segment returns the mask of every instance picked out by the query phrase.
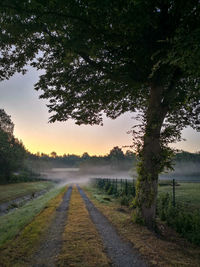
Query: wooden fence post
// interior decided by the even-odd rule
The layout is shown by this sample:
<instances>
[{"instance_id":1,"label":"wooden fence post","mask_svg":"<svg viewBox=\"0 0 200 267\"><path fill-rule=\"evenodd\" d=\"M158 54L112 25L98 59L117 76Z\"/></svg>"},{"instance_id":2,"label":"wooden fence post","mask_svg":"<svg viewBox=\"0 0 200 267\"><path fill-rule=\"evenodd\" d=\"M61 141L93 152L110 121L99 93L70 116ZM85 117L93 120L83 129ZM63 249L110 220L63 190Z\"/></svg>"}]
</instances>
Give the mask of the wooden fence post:
<instances>
[{"instance_id":1,"label":"wooden fence post","mask_svg":"<svg viewBox=\"0 0 200 267\"><path fill-rule=\"evenodd\" d=\"M125 185L125 194L127 197L128 193L128 185L127 180L126 178Z\"/></svg>"},{"instance_id":2,"label":"wooden fence post","mask_svg":"<svg viewBox=\"0 0 200 267\"><path fill-rule=\"evenodd\" d=\"M176 203L175 202L175 179L173 179L173 204L174 208Z\"/></svg>"}]
</instances>

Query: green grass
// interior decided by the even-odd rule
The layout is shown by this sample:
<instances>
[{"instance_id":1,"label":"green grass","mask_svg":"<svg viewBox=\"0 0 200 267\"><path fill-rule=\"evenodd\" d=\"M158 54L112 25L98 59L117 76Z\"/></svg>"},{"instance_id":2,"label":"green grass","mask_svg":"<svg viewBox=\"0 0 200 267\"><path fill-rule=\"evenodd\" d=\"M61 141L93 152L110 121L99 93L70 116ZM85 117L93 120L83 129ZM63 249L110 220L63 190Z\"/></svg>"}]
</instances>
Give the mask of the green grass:
<instances>
[{"instance_id":1,"label":"green grass","mask_svg":"<svg viewBox=\"0 0 200 267\"><path fill-rule=\"evenodd\" d=\"M177 186L175 188L175 199L177 203L181 203L189 209L193 210L194 209L200 209L200 183L184 182L182 182L176 181ZM86 188L88 189L99 202L104 203L109 205L109 201L105 200L107 196L108 197L112 200L110 201L115 201L117 199L112 196L105 193L104 190L101 190L93 186L90 186ZM159 183L158 190L158 194L167 193L171 195L173 190L172 185L172 181L166 180L167 181L161 180Z\"/></svg>"},{"instance_id":2,"label":"green grass","mask_svg":"<svg viewBox=\"0 0 200 267\"><path fill-rule=\"evenodd\" d=\"M90 192L96 200L97 200L101 203L107 204L108 206L111 202L115 201L114 202L118 200L111 195L106 194L103 190L98 189L97 187L91 186L84 186L83 188Z\"/></svg>"},{"instance_id":3,"label":"green grass","mask_svg":"<svg viewBox=\"0 0 200 267\"><path fill-rule=\"evenodd\" d=\"M63 190L66 188L64 188L56 187L40 197L29 202L27 204L11 213L5 215L1 217L0 218L0 246L6 242L6 241L11 240L29 223L31 222L35 215L36 216L42 210L45 208L49 200L53 198L57 195Z\"/></svg>"},{"instance_id":4,"label":"green grass","mask_svg":"<svg viewBox=\"0 0 200 267\"><path fill-rule=\"evenodd\" d=\"M53 187L53 183L48 181L40 181L38 182L33 182L27 183L29 182L24 183L20 183L4 185L0 185L0 204L6 202L13 200L19 197L23 197L23 196L31 194L39 191Z\"/></svg>"},{"instance_id":5,"label":"green grass","mask_svg":"<svg viewBox=\"0 0 200 267\"><path fill-rule=\"evenodd\" d=\"M192 183L178 182L178 186L175 187L175 197L176 201L182 203L187 206L192 208L196 208L200 209L200 183ZM167 185L165 186L159 186L158 190L159 194L162 193L167 193L172 194L172 186Z\"/></svg>"}]
</instances>

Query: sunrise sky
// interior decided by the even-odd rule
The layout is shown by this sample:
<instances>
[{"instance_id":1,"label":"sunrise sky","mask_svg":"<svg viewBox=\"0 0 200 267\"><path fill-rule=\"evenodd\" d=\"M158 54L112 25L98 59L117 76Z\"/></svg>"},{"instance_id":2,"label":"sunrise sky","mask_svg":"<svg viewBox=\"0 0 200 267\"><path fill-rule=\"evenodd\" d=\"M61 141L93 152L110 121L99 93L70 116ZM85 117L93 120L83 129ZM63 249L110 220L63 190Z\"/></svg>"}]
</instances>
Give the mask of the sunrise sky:
<instances>
[{"instance_id":1,"label":"sunrise sky","mask_svg":"<svg viewBox=\"0 0 200 267\"><path fill-rule=\"evenodd\" d=\"M28 150L34 153L39 152L50 153L55 150L59 155L71 153L82 155L85 151L92 155L100 155L107 154L115 146L121 147L127 145L131 145L132 141L132 136L126 133L134 124L133 114L127 113L115 120L112 120L105 118L104 122L104 126L76 126L72 120L65 122L48 123L49 114L46 106L47 101L39 99L40 92L36 92L33 88L33 84L37 82L39 74L36 70L31 69L25 76L17 74L9 80L7 81L0 82L0 108L4 108L7 114L11 115L11 118L15 125L15 129L14 133L17 138L21 139ZM190 129L185 129L182 136L188 140L172 145L174 147L192 152L200 151L200 134Z\"/></svg>"}]
</instances>

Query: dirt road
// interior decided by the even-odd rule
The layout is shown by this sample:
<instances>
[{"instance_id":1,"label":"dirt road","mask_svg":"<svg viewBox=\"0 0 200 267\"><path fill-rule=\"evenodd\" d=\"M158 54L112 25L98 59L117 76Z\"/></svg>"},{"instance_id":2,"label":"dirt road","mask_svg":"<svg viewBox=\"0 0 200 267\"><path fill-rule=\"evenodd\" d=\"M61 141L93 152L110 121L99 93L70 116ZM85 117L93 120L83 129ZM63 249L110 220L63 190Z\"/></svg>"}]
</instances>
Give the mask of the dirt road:
<instances>
[{"instance_id":1,"label":"dirt road","mask_svg":"<svg viewBox=\"0 0 200 267\"><path fill-rule=\"evenodd\" d=\"M91 267L95 266L100 267L107 267L112 266L121 267L148 266L141 258L131 244L123 240L104 215L98 210L80 187L75 185L69 187L62 194L57 196L57 200L52 199L51 204L47 205L45 209L33 219L31 223L24 228L15 239L1 247L0 252L0 266L11 267L15 266L22 267L54 267L58 266Z\"/></svg>"},{"instance_id":2,"label":"dirt road","mask_svg":"<svg viewBox=\"0 0 200 267\"><path fill-rule=\"evenodd\" d=\"M78 186L79 193L84 201L86 208L93 223L102 241L104 249L107 255L110 260L112 266L121 267L132 267L136 266L140 267L147 266L145 262L141 258L138 254L133 248L131 244L124 241L120 237L114 228L109 222L102 214L93 204L88 198L82 189ZM53 267L58 266L57 261L59 257L59 253L63 245L62 240L62 235L64 231L65 226L68 227L67 214L68 209L70 204L70 198L72 190L72 187L70 187L66 193L60 206L57 208L55 218L52 223L46 234L46 236L32 258L30 266L36 267L40 267L44 266ZM79 250L78 242L76 245L76 249ZM77 213L76 216L78 217L81 215ZM76 226L74 226L75 231L76 233ZM72 266L76 266L75 262Z\"/></svg>"}]
</instances>

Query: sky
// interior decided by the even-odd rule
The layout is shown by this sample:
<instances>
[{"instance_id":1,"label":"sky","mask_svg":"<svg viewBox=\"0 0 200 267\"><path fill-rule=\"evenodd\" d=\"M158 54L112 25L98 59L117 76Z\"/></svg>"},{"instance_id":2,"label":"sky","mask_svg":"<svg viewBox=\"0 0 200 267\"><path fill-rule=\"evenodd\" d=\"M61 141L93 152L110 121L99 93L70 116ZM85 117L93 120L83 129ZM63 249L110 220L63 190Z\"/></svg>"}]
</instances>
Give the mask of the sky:
<instances>
[{"instance_id":1,"label":"sky","mask_svg":"<svg viewBox=\"0 0 200 267\"><path fill-rule=\"evenodd\" d=\"M134 124L133 114L127 113L114 120L106 118L105 117L103 126L94 126L84 125L78 126L71 120L64 122L48 123L48 119L50 115L46 106L47 101L39 98L40 92L34 91L34 85L38 80L40 72L33 69L30 69L26 75L17 74L8 80L0 82L0 108L3 108L11 118L15 125L14 133L16 137L22 141L27 149L33 153L41 152L50 154L54 150L58 155L69 154L76 154L81 155L85 152L87 152L91 155L106 155L115 146L123 147L132 144L132 136L126 133L128 132ZM176 144L172 144L173 147L191 152L195 152L200 151L200 134L190 128L188 128L183 131L183 138L187 138L187 141L182 141Z\"/></svg>"}]
</instances>

